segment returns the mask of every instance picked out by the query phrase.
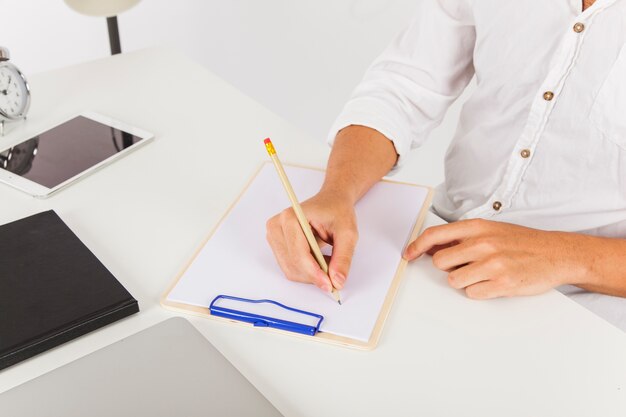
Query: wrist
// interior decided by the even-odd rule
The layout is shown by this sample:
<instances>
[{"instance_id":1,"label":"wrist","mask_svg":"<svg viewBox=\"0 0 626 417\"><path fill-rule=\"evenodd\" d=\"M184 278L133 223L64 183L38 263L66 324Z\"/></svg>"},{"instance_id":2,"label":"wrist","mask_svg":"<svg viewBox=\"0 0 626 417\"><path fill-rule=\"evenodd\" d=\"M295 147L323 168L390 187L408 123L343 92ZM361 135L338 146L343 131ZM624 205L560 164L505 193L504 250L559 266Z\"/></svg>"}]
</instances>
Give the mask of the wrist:
<instances>
[{"instance_id":1,"label":"wrist","mask_svg":"<svg viewBox=\"0 0 626 417\"><path fill-rule=\"evenodd\" d=\"M356 193L339 187L331 187L323 186L318 193L319 198L332 204L338 204L345 205L354 206L358 200L358 197Z\"/></svg>"},{"instance_id":2,"label":"wrist","mask_svg":"<svg viewBox=\"0 0 626 417\"><path fill-rule=\"evenodd\" d=\"M600 238L592 236L576 235L577 239L573 247L577 247L575 258L571 259L572 267L572 274L567 283L584 287L601 287L606 270L604 270L611 255L615 250L612 239Z\"/></svg>"}]
</instances>

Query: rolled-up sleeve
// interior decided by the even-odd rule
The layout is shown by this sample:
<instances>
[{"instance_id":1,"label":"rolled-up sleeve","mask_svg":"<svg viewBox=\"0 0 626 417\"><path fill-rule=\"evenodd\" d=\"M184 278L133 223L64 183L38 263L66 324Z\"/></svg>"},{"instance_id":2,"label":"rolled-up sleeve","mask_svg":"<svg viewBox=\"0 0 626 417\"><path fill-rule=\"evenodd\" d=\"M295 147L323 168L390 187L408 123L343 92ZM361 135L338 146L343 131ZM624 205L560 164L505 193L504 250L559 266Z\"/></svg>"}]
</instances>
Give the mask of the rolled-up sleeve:
<instances>
[{"instance_id":1,"label":"rolled-up sleeve","mask_svg":"<svg viewBox=\"0 0 626 417\"><path fill-rule=\"evenodd\" d=\"M362 125L375 129L392 141L399 156L399 164L410 149L418 147L425 141L430 131L440 123L450 105L462 92L473 76L472 56L476 37L471 8L467 0L420 0L418 4L416 14L409 26L397 36L387 48L372 64L346 104L329 132L328 141L331 146L339 130L351 125Z\"/></svg>"}]
</instances>

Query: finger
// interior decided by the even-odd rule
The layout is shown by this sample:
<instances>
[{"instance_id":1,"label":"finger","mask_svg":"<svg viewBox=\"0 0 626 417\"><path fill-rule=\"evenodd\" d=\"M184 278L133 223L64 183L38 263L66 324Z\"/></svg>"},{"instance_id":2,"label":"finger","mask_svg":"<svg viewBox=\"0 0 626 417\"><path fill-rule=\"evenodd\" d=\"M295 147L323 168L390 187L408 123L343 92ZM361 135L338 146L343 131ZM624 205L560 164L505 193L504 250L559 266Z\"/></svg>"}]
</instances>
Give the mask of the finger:
<instances>
[{"instance_id":1,"label":"finger","mask_svg":"<svg viewBox=\"0 0 626 417\"><path fill-rule=\"evenodd\" d=\"M280 268L288 279L293 281L309 283L303 274L297 273L297 271L293 271L290 262L288 246L285 241L283 231L281 227L275 227L268 222L267 239L278 264Z\"/></svg>"},{"instance_id":2,"label":"finger","mask_svg":"<svg viewBox=\"0 0 626 417\"><path fill-rule=\"evenodd\" d=\"M490 280L492 277L493 272L485 262L475 262L454 270L448 274L448 282L451 287L458 289L466 288L479 282Z\"/></svg>"},{"instance_id":3,"label":"finger","mask_svg":"<svg viewBox=\"0 0 626 417\"><path fill-rule=\"evenodd\" d=\"M345 284L350 268L356 245L358 238L358 234L355 228L349 228L341 229L333 234L333 248L329 268L329 273L333 286L337 289L342 289Z\"/></svg>"},{"instance_id":4,"label":"finger","mask_svg":"<svg viewBox=\"0 0 626 417\"><path fill-rule=\"evenodd\" d=\"M469 239L462 242L438 251L433 255L433 263L439 270L448 271L466 264L482 260L496 252L494 245L488 239Z\"/></svg>"},{"instance_id":5,"label":"finger","mask_svg":"<svg viewBox=\"0 0 626 417\"><path fill-rule=\"evenodd\" d=\"M427 254L432 256L433 255L439 251L458 244L460 242L456 241L454 241L444 245L436 245L434 246L426 252Z\"/></svg>"},{"instance_id":6,"label":"finger","mask_svg":"<svg viewBox=\"0 0 626 417\"><path fill-rule=\"evenodd\" d=\"M294 257L294 253L290 250L290 241L303 239L306 243L306 239L301 231L298 234L293 231L285 233L285 229L289 230L288 224L295 222L299 226L292 210L285 210L284 212L268 220L267 225L267 239L273 252L279 266L287 278L292 281L308 283L312 283L321 288L330 290L330 284L328 278L319 267L310 253L308 245L300 246L303 251L301 255Z\"/></svg>"},{"instance_id":7,"label":"finger","mask_svg":"<svg viewBox=\"0 0 626 417\"><path fill-rule=\"evenodd\" d=\"M289 272L288 279L296 281L312 283L324 291L329 292L332 290L329 278L322 270L312 254L311 249L299 223L294 214L292 218L288 218L283 224L284 241L287 251L287 261Z\"/></svg>"},{"instance_id":8,"label":"finger","mask_svg":"<svg viewBox=\"0 0 626 417\"><path fill-rule=\"evenodd\" d=\"M266 239L269 245L280 268L287 277L288 274L287 261L289 254L284 238L284 234L280 223L279 216L275 216L267 221L266 228Z\"/></svg>"},{"instance_id":9,"label":"finger","mask_svg":"<svg viewBox=\"0 0 626 417\"><path fill-rule=\"evenodd\" d=\"M466 220L448 224L435 226L428 228L414 241L408 245L403 255L406 260L413 260L437 245L447 245L455 241L462 241L477 234L482 231L488 222L481 219L474 219L472 220Z\"/></svg>"},{"instance_id":10,"label":"finger","mask_svg":"<svg viewBox=\"0 0 626 417\"><path fill-rule=\"evenodd\" d=\"M496 298L505 295L502 286L498 282L489 280L487 281L482 281L469 286L464 290L469 298L482 300Z\"/></svg>"},{"instance_id":11,"label":"finger","mask_svg":"<svg viewBox=\"0 0 626 417\"><path fill-rule=\"evenodd\" d=\"M425 229L419 237L408 245L403 255L405 259L412 260L418 257L437 246L451 245L455 240L459 240L458 232L456 231L457 227L455 223L444 225L436 226Z\"/></svg>"}]
</instances>

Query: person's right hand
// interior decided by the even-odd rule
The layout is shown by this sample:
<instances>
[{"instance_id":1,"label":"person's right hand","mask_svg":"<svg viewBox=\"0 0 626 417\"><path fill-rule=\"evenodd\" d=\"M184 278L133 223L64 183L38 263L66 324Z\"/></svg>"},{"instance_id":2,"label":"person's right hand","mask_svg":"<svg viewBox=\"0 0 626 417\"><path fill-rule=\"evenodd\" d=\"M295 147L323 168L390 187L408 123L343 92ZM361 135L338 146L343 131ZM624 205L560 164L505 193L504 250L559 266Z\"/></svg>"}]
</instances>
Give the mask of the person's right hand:
<instances>
[{"instance_id":1,"label":"person's right hand","mask_svg":"<svg viewBox=\"0 0 626 417\"><path fill-rule=\"evenodd\" d=\"M317 263L311 251L303 231L292 208L285 209L267 221L267 239L277 260L280 267L287 278L292 281L314 284L321 289L328 292L332 290L329 276L335 289L342 289L348 276L351 262L358 236L354 206L335 194L321 192L301 204L302 208L321 247L326 243L333 246L332 253L329 264L329 272L327 276Z\"/></svg>"}]
</instances>

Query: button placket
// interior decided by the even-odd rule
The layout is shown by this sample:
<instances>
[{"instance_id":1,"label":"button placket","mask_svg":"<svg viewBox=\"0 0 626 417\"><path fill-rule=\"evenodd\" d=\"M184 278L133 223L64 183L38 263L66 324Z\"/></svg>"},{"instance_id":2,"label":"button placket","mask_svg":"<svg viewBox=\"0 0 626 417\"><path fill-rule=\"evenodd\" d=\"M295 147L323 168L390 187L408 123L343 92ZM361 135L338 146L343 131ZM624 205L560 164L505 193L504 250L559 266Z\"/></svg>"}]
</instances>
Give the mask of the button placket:
<instances>
[{"instance_id":1,"label":"button placket","mask_svg":"<svg viewBox=\"0 0 626 417\"><path fill-rule=\"evenodd\" d=\"M509 205L518 190L534 148L542 136L549 119L550 113L554 107L553 103L556 96L561 90L579 53L585 28L584 23L580 22L583 27L577 26L582 32L571 31L571 37L566 37L562 58L552 69L542 84L542 91L531 107L526 125L518 141L510 158L501 182L486 203L468 212L461 218L484 217L489 217L501 212L505 206ZM585 23L589 26L591 18Z\"/></svg>"},{"instance_id":2,"label":"button placket","mask_svg":"<svg viewBox=\"0 0 626 417\"><path fill-rule=\"evenodd\" d=\"M556 96L562 89L579 54L582 41L581 33L585 30L585 24L580 21L573 25L574 36L565 41L571 43L570 52L566 54L560 68L554 67L542 85L555 85L554 89L547 89L540 95L544 105L541 114L534 125L528 125L522 135L522 139L518 143L516 147L518 154L512 156L511 162L507 167L505 175L509 181L504 181L494 194L500 196L492 205L493 210L500 211L503 206L502 201L507 200L509 205L518 190L534 148L543 135L553 109Z\"/></svg>"}]
</instances>

